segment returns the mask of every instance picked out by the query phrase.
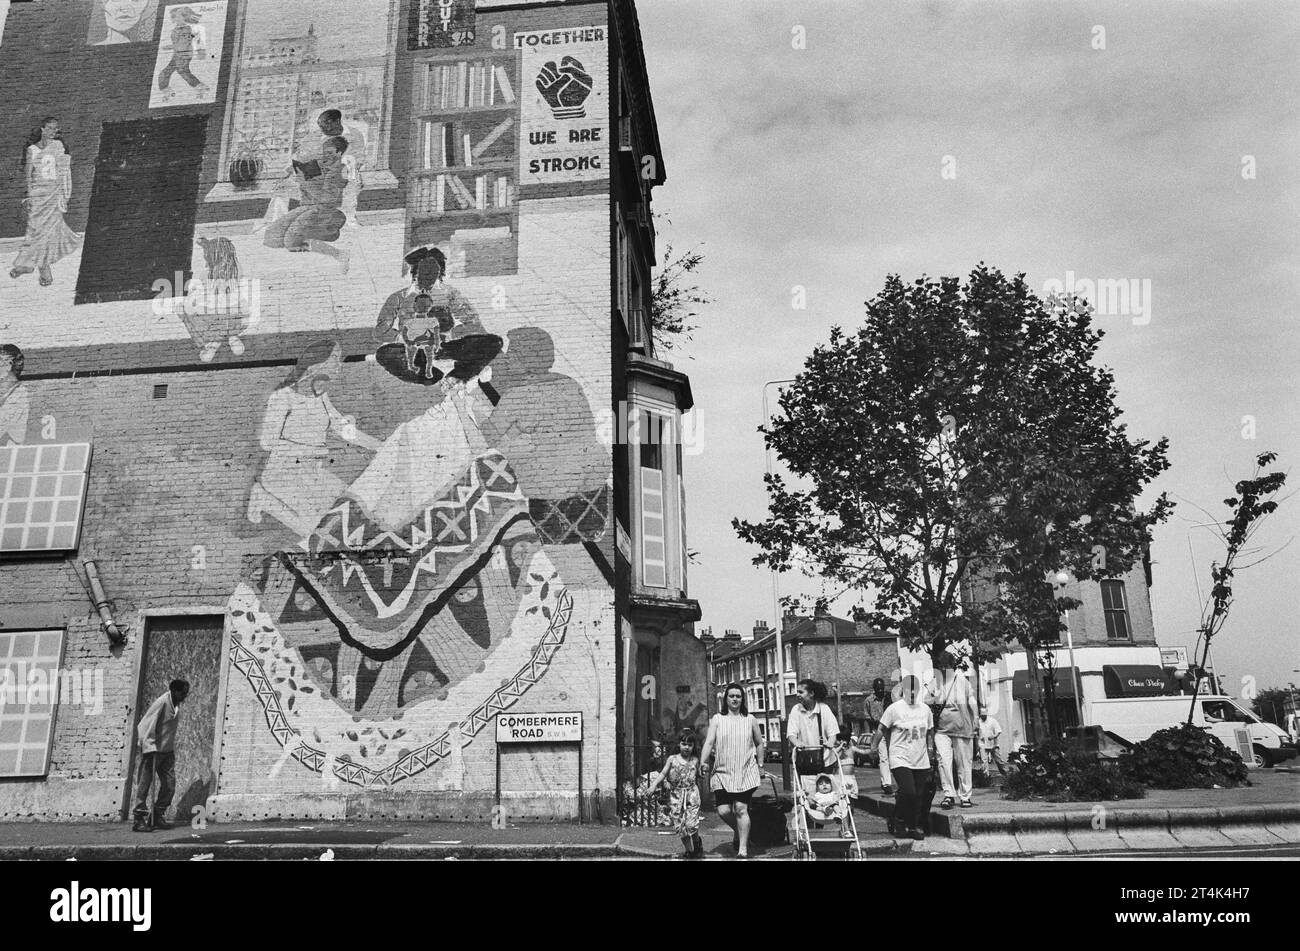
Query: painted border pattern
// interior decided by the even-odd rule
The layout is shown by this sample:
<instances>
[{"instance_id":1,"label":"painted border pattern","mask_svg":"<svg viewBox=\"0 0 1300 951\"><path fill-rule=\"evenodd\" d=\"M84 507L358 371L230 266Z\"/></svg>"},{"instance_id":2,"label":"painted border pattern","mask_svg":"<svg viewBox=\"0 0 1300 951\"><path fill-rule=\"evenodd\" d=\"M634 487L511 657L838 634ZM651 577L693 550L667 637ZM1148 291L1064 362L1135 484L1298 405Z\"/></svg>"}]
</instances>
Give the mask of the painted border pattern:
<instances>
[{"instance_id":1,"label":"painted border pattern","mask_svg":"<svg viewBox=\"0 0 1300 951\"><path fill-rule=\"evenodd\" d=\"M512 678L496 690L461 723L462 747L467 746L495 715L508 709L542 678L564 641L573 606L572 596L565 587L558 595L556 612L526 665ZM323 772L328 754L303 742L301 733L288 725L277 694L257 657L235 637L231 637L230 661L248 680L262 706L268 727L282 747L293 746L292 756L313 772ZM382 770L374 770L358 764L335 760L334 775L345 782L365 788L392 786L423 771L451 753L450 731L444 731L441 735Z\"/></svg>"}]
</instances>

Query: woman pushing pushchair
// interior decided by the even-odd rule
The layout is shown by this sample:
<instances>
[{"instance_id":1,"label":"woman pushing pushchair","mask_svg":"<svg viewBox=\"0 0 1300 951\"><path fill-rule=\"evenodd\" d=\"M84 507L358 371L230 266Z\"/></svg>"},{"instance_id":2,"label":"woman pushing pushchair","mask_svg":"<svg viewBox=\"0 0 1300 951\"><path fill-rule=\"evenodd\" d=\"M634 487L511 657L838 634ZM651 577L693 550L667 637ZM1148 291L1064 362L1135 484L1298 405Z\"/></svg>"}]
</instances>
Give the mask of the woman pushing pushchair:
<instances>
[{"instance_id":1,"label":"woman pushing pushchair","mask_svg":"<svg viewBox=\"0 0 1300 951\"><path fill-rule=\"evenodd\" d=\"M839 734L839 726L834 714L825 702L825 687L817 681L806 679L799 682L800 703L790 711L787 737L793 752L796 777L794 835L797 857L815 857L814 842L827 843L829 836L813 834L834 822L839 826L834 837L841 840L840 847L847 845L854 854L860 854L850 795L857 787L844 774L841 757L844 745Z\"/></svg>"}]
</instances>

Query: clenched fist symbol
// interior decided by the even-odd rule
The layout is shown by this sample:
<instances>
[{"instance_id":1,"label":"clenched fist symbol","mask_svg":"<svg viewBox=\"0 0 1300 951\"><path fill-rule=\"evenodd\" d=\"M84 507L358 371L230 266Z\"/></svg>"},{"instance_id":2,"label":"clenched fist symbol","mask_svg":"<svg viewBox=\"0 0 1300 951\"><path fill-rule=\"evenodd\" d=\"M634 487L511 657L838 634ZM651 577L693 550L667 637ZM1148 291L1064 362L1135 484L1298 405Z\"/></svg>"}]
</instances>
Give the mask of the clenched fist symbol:
<instances>
[{"instance_id":1,"label":"clenched fist symbol","mask_svg":"<svg viewBox=\"0 0 1300 951\"><path fill-rule=\"evenodd\" d=\"M536 79L536 87L550 107L556 119L581 118L585 116L585 102L591 93L593 81L580 62L571 56L564 56L558 69L554 61L545 62Z\"/></svg>"}]
</instances>

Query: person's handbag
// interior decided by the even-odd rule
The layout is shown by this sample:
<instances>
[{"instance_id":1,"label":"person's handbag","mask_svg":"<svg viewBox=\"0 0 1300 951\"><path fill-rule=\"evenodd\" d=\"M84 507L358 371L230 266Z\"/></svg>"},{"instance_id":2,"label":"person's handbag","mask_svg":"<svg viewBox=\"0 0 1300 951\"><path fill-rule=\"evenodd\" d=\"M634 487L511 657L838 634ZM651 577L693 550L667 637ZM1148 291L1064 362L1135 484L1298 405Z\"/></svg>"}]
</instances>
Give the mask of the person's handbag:
<instances>
[{"instance_id":1,"label":"person's handbag","mask_svg":"<svg viewBox=\"0 0 1300 951\"><path fill-rule=\"evenodd\" d=\"M941 716L951 696L956 685L956 677L949 683L946 691L942 699L937 703L933 703L929 704L932 713L934 729L938 730Z\"/></svg>"},{"instance_id":2,"label":"person's handbag","mask_svg":"<svg viewBox=\"0 0 1300 951\"><path fill-rule=\"evenodd\" d=\"M796 772L800 776L815 776L825 771L825 751L821 744L823 740L823 730L819 705L816 713L818 722L818 738L819 746L815 748L800 748L796 750L795 759Z\"/></svg>"},{"instance_id":3,"label":"person's handbag","mask_svg":"<svg viewBox=\"0 0 1300 951\"><path fill-rule=\"evenodd\" d=\"M774 778L768 773L766 777L772 785L772 797L760 794L763 790L759 789L750 801L749 812L751 823L750 844L759 848L768 848L788 843L788 816L794 807L792 797L782 795L777 788Z\"/></svg>"}]
</instances>

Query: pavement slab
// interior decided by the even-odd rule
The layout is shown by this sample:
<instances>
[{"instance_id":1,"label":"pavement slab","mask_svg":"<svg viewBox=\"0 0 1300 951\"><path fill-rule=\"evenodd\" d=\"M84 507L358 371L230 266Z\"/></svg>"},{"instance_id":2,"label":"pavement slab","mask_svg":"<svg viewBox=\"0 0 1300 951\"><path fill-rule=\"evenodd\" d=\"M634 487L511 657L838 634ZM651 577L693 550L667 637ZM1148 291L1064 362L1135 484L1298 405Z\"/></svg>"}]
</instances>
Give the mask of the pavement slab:
<instances>
[{"instance_id":1,"label":"pavement slab","mask_svg":"<svg viewBox=\"0 0 1300 951\"><path fill-rule=\"evenodd\" d=\"M1066 834L1075 852L1083 853L1098 851L1118 851L1129 847L1119 836L1118 830L1112 829L1102 830L1082 829L1072 830Z\"/></svg>"},{"instance_id":2,"label":"pavement slab","mask_svg":"<svg viewBox=\"0 0 1300 951\"><path fill-rule=\"evenodd\" d=\"M937 836L933 836L921 841L914 841L908 842L911 853L915 855L924 854L950 856L968 856L971 851L967 842L963 839L957 839Z\"/></svg>"},{"instance_id":3,"label":"pavement slab","mask_svg":"<svg viewBox=\"0 0 1300 951\"><path fill-rule=\"evenodd\" d=\"M1070 839L1064 831L1016 832L1015 837L1022 851L1027 854L1058 853L1075 851Z\"/></svg>"},{"instance_id":4,"label":"pavement slab","mask_svg":"<svg viewBox=\"0 0 1300 951\"><path fill-rule=\"evenodd\" d=\"M1272 834L1284 842L1293 843L1300 843L1300 822L1268 822L1265 827Z\"/></svg>"},{"instance_id":5,"label":"pavement slab","mask_svg":"<svg viewBox=\"0 0 1300 951\"><path fill-rule=\"evenodd\" d=\"M1119 830L1119 836L1127 848L1145 850L1162 849L1162 850L1183 848L1187 846L1174 837L1167 829L1151 828L1137 828L1121 826Z\"/></svg>"},{"instance_id":6,"label":"pavement slab","mask_svg":"<svg viewBox=\"0 0 1300 951\"><path fill-rule=\"evenodd\" d=\"M975 833L966 839L971 854L1021 854L1023 851L1017 838L1014 834L1007 832Z\"/></svg>"},{"instance_id":7,"label":"pavement slab","mask_svg":"<svg viewBox=\"0 0 1300 951\"><path fill-rule=\"evenodd\" d=\"M1224 847L1233 845L1233 840L1218 829L1204 826L1181 826L1175 825L1170 827L1170 832L1183 846L1196 848L1207 847Z\"/></svg>"},{"instance_id":8,"label":"pavement slab","mask_svg":"<svg viewBox=\"0 0 1300 951\"><path fill-rule=\"evenodd\" d=\"M1275 835L1262 825L1242 824L1224 825L1220 831L1234 844L1254 846L1283 844L1284 840Z\"/></svg>"}]
</instances>

